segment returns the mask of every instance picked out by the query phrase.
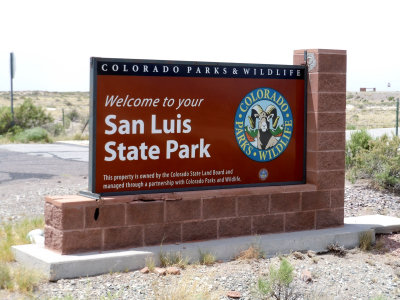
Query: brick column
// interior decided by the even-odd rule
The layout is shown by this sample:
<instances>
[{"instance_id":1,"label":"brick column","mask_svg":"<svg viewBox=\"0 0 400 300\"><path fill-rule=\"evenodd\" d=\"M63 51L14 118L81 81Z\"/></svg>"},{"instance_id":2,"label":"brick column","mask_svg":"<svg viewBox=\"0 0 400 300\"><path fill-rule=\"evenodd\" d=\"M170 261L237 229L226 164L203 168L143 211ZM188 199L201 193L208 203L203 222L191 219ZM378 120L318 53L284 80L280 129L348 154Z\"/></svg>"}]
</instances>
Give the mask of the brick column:
<instances>
[{"instance_id":1,"label":"brick column","mask_svg":"<svg viewBox=\"0 0 400 300\"><path fill-rule=\"evenodd\" d=\"M308 77L308 86L307 99L308 103L307 114L307 183L315 184L318 191L330 193L330 209L316 211L316 228L335 226L343 224L344 206L345 148L345 120L346 98L346 67L347 55L345 50L311 49L307 49ZM293 60L295 64L304 64L304 50L295 50Z\"/></svg>"}]
</instances>

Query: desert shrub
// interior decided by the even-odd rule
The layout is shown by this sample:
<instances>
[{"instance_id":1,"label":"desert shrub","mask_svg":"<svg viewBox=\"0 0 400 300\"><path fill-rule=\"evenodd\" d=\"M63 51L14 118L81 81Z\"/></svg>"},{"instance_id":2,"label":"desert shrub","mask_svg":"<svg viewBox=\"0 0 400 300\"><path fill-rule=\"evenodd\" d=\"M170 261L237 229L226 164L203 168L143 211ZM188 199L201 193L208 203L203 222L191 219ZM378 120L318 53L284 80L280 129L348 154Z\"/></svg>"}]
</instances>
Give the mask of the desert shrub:
<instances>
[{"instance_id":1,"label":"desert shrub","mask_svg":"<svg viewBox=\"0 0 400 300\"><path fill-rule=\"evenodd\" d=\"M71 121L66 115L63 120L63 123L64 129L69 129L71 125Z\"/></svg>"},{"instance_id":2,"label":"desert shrub","mask_svg":"<svg viewBox=\"0 0 400 300\"><path fill-rule=\"evenodd\" d=\"M65 130L62 124L60 123L56 123L58 124L51 123L46 126L46 128L52 135L56 137L56 136L60 136L60 135L65 133Z\"/></svg>"},{"instance_id":3,"label":"desert shrub","mask_svg":"<svg viewBox=\"0 0 400 300\"><path fill-rule=\"evenodd\" d=\"M22 105L21 105L15 109L15 124L20 126L20 127L25 129L29 128L38 127L53 121L53 119L50 114L47 114L42 107L34 105L30 99L24 101Z\"/></svg>"},{"instance_id":4,"label":"desert shrub","mask_svg":"<svg viewBox=\"0 0 400 300\"><path fill-rule=\"evenodd\" d=\"M298 299L298 297L291 286L294 277L293 272L294 268L286 259L282 259L280 264L279 269L277 269L271 265L269 269L269 274L267 277L259 278L256 287L256 297L263 299L276 299L281 300Z\"/></svg>"},{"instance_id":5,"label":"desert shrub","mask_svg":"<svg viewBox=\"0 0 400 300\"><path fill-rule=\"evenodd\" d=\"M361 178L370 179L373 185L378 188L387 189L393 192L400 193L400 138L398 137L389 138L389 137L385 135L379 138L368 142L368 147L365 140L360 144L366 146L351 154L351 160L350 169L348 175L349 179L353 181ZM346 162L348 160L346 156Z\"/></svg>"},{"instance_id":6,"label":"desert shrub","mask_svg":"<svg viewBox=\"0 0 400 300\"><path fill-rule=\"evenodd\" d=\"M0 107L0 134L2 134L8 132L12 126L12 118L11 111L9 107Z\"/></svg>"},{"instance_id":7,"label":"desert shrub","mask_svg":"<svg viewBox=\"0 0 400 300\"><path fill-rule=\"evenodd\" d=\"M74 109L67 113L66 116L72 121L76 121L80 119L80 115L78 111L74 107Z\"/></svg>"},{"instance_id":8,"label":"desert shrub","mask_svg":"<svg viewBox=\"0 0 400 300\"><path fill-rule=\"evenodd\" d=\"M23 131L16 134L15 135L11 140L15 142L24 143L35 142L39 142L48 143L52 141L50 137L48 132L44 129L39 127L34 127L36 128L27 129Z\"/></svg>"},{"instance_id":9,"label":"desert shrub","mask_svg":"<svg viewBox=\"0 0 400 300\"><path fill-rule=\"evenodd\" d=\"M350 139L346 144L345 151L346 149L346 167L349 168L353 166L356 155L362 150L369 150L370 146L370 142L372 138L364 128L363 130L357 131L351 134L351 138Z\"/></svg>"},{"instance_id":10,"label":"desert shrub","mask_svg":"<svg viewBox=\"0 0 400 300\"><path fill-rule=\"evenodd\" d=\"M14 109L14 123L13 125L11 111L9 107L0 107L0 134L4 134L8 132L12 134L15 133L15 125L23 129L27 129L41 126L45 124L54 121L50 114L47 114L42 107L34 105L31 99L25 99L23 103L19 106Z\"/></svg>"}]
</instances>

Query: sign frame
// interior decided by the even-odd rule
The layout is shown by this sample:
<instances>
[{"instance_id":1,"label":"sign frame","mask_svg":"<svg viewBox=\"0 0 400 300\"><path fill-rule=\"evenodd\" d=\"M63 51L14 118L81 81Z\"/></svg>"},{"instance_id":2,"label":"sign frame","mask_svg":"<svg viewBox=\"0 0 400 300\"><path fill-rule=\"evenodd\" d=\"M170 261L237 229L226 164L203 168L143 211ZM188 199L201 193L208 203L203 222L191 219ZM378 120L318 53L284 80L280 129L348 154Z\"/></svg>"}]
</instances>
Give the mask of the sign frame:
<instances>
[{"instance_id":1,"label":"sign frame","mask_svg":"<svg viewBox=\"0 0 400 300\"><path fill-rule=\"evenodd\" d=\"M88 192L82 192L80 193L96 199L107 196L145 194L178 192L242 188L270 186L278 186L300 184L306 184L306 164L307 142L307 101L308 71L306 65L283 65L261 64L233 63L211 62L179 61L155 60L128 59L91 57L90 62L90 107L89 130L89 177ZM104 62L115 64L127 63L146 64L151 64L171 66L187 66L187 65L204 67L213 66L224 68L233 68L237 67L252 68L296 69L302 71L302 78L296 78L304 81L304 98L303 151L303 157L302 180L298 181L272 182L263 182L251 184L238 184L220 185L174 188L163 188L151 190L141 190L110 192L100 192L96 191L96 158L97 110L98 64ZM123 74L117 72L114 75L128 76L133 74ZM186 77L181 75L170 74L171 77ZM223 78L244 78L235 76L227 76ZM256 76L251 78L261 78ZM205 77L203 76L193 76L196 77Z\"/></svg>"}]
</instances>

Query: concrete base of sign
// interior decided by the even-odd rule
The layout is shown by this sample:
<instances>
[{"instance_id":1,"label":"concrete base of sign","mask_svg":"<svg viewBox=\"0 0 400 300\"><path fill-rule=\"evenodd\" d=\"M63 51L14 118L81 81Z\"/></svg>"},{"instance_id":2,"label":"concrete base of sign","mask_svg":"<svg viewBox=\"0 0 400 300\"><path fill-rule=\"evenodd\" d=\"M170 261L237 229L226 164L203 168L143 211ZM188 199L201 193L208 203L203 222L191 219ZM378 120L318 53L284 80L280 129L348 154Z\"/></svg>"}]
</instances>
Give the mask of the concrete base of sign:
<instances>
[{"instance_id":1,"label":"concrete base of sign","mask_svg":"<svg viewBox=\"0 0 400 300\"><path fill-rule=\"evenodd\" d=\"M236 256L242 251L253 245L259 246L269 257L278 254L285 254L293 251L312 250L318 252L324 252L329 244L337 244L348 248L357 247L359 243L359 234L368 231L372 233L385 232L386 227L391 231L400 231L400 218L396 218L378 215L346 218L344 227L308 231L229 238L224 239L168 245L134 248L130 249L67 255L63 255L33 244L12 247L17 261L28 266L33 267L41 271L52 281L64 278L72 278L90 276L106 273L140 269L145 266L145 259L152 255L157 265L160 251L172 253L180 252L191 261L198 261L199 250L212 252L218 260L230 260Z\"/></svg>"},{"instance_id":2,"label":"concrete base of sign","mask_svg":"<svg viewBox=\"0 0 400 300\"><path fill-rule=\"evenodd\" d=\"M346 218L345 221L346 224L371 226L374 230L376 234L389 234L395 232L400 232L400 218L393 217L381 215L365 215L367 216L352 217Z\"/></svg>"}]
</instances>

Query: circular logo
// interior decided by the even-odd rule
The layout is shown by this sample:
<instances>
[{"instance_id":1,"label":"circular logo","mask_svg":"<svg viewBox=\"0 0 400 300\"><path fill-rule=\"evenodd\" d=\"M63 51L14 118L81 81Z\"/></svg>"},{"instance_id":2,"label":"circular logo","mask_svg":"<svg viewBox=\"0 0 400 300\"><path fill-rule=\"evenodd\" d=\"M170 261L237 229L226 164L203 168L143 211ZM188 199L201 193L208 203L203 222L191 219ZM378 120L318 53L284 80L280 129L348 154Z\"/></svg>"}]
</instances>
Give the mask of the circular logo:
<instances>
[{"instance_id":1,"label":"circular logo","mask_svg":"<svg viewBox=\"0 0 400 300\"><path fill-rule=\"evenodd\" d=\"M259 172L259 179L263 181L267 179L268 175L268 171L267 170L263 168L263 170L262 168Z\"/></svg>"},{"instance_id":2,"label":"circular logo","mask_svg":"<svg viewBox=\"0 0 400 300\"><path fill-rule=\"evenodd\" d=\"M266 162L274 160L286 150L292 136L293 130L293 116L288 101L277 91L270 88L257 88L246 95L241 101L236 112L234 128L237 143L244 154L253 160L260 162Z\"/></svg>"}]
</instances>

